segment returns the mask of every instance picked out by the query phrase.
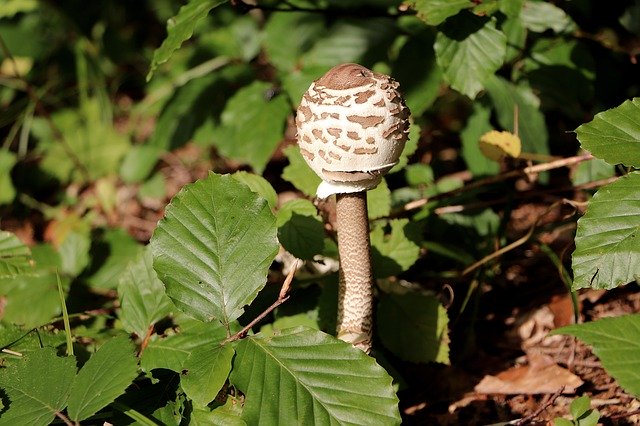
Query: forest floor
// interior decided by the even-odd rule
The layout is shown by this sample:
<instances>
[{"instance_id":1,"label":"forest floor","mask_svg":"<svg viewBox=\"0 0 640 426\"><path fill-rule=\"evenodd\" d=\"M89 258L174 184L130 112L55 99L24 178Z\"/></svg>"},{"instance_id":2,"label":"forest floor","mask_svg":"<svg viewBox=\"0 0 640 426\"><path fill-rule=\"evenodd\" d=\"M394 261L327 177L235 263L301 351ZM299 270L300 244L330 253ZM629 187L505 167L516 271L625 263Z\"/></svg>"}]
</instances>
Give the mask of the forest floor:
<instances>
[{"instance_id":1,"label":"forest floor","mask_svg":"<svg viewBox=\"0 0 640 426\"><path fill-rule=\"evenodd\" d=\"M600 425L640 425L640 401L625 393L607 373L588 347L571 337L562 335L548 336L551 330L572 323L574 315L571 298L559 277L558 270L533 243L524 245L504 256L495 282L482 284L483 300L473 319L473 327L463 319L452 318L452 365L434 364L412 364L386 356L405 381L400 387L399 395L404 424L411 425L552 425L554 418L568 415L570 403L579 396L589 395L592 407L601 413ZM142 243L148 241L163 213L166 202L186 184L206 176L215 161L192 144L165 156L161 170L167 181L167 195L165 200L138 201L135 187L120 186L116 211L104 219L109 225L122 227ZM636 284L610 291L585 290L578 293L581 322L640 312L640 293ZM548 207L544 202L524 201L513 212L508 227L509 239L521 237ZM46 236L41 219L17 222L5 217L2 228L14 232L28 245ZM575 226L569 226L538 235L538 240L555 247L556 251L570 253ZM79 197L91 196L92 188L87 188ZM291 197L290 191L277 191L281 197ZM557 215L548 217L548 221L559 220Z\"/></svg>"}]
</instances>

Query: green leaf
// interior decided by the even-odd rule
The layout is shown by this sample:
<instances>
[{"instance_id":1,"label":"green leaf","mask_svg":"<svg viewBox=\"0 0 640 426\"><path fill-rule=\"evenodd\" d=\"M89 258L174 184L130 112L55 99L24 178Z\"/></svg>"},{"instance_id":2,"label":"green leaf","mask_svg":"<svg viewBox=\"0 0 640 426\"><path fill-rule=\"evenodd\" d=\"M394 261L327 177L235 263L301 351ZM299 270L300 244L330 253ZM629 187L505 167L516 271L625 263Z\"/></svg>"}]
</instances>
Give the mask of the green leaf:
<instances>
[{"instance_id":1,"label":"green leaf","mask_svg":"<svg viewBox=\"0 0 640 426\"><path fill-rule=\"evenodd\" d=\"M577 419L583 416L590 408L591 402L588 396L583 396L578 398L577 398L571 402L570 407L570 413L573 418Z\"/></svg>"},{"instance_id":2,"label":"green leaf","mask_svg":"<svg viewBox=\"0 0 640 426\"><path fill-rule=\"evenodd\" d=\"M9 322L23 325L29 328L39 326L47 322L53 317L60 314L61 308L57 284L56 269L60 268L60 261L58 256L51 246L45 245L33 247L32 254L35 266L30 272L10 277L0 278L0 296L5 297L5 304L3 312L3 320ZM68 288L69 282L68 277L62 277L63 288Z\"/></svg>"},{"instance_id":3,"label":"green leaf","mask_svg":"<svg viewBox=\"0 0 640 426\"><path fill-rule=\"evenodd\" d=\"M298 258L306 260L311 260L316 255L321 253L324 247L324 226L320 218L318 217L316 208L310 201L303 199L297 199L286 202L277 213L278 239L285 249Z\"/></svg>"},{"instance_id":4,"label":"green leaf","mask_svg":"<svg viewBox=\"0 0 640 426\"><path fill-rule=\"evenodd\" d=\"M262 172L283 137L284 128L286 119L290 112L290 107L285 96L277 94L270 83L255 81L249 85L239 90L227 103L221 117L221 125L214 130L214 142L224 156L249 164L258 174Z\"/></svg>"},{"instance_id":5,"label":"green leaf","mask_svg":"<svg viewBox=\"0 0 640 426\"><path fill-rule=\"evenodd\" d=\"M442 76L442 70L437 66L435 54L433 48L434 38L431 32L425 32L408 39L401 49L397 60L393 65L391 74L400 84L400 88L406 103L414 117L421 116L435 100L439 93Z\"/></svg>"},{"instance_id":6,"label":"green leaf","mask_svg":"<svg viewBox=\"0 0 640 426\"><path fill-rule=\"evenodd\" d=\"M386 224L376 223L372 229L371 234L371 239L373 266L373 273L376 278L383 278L398 274L406 270L418 259L420 252L420 248L416 242L419 241L420 233L418 226L407 219L392 219ZM386 225L390 226L390 233L385 235L385 229Z\"/></svg>"},{"instance_id":7,"label":"green leaf","mask_svg":"<svg viewBox=\"0 0 640 426\"><path fill-rule=\"evenodd\" d=\"M125 183L137 183L143 181L151 172L158 161L161 155L164 150L158 146L148 145L135 145L128 151L124 157L120 168L119 173Z\"/></svg>"},{"instance_id":8,"label":"green leaf","mask_svg":"<svg viewBox=\"0 0 640 426\"><path fill-rule=\"evenodd\" d=\"M37 9L39 5L37 0L5 0L0 6L0 18L12 18L15 14L22 13L30 12Z\"/></svg>"},{"instance_id":9,"label":"green leaf","mask_svg":"<svg viewBox=\"0 0 640 426\"><path fill-rule=\"evenodd\" d=\"M165 293L164 287L153 268L153 261L151 250L147 249L135 261L131 262L126 271L122 274L118 288L118 293L120 301L120 312L119 317L125 330L136 334L141 339L145 337L149 328L158 321L170 313L173 305Z\"/></svg>"},{"instance_id":10,"label":"green leaf","mask_svg":"<svg viewBox=\"0 0 640 426\"><path fill-rule=\"evenodd\" d=\"M284 149L283 151L290 163L283 169L282 178L295 186L299 190L309 197L315 197L316 191L321 180L307 164L301 154L297 145L293 145Z\"/></svg>"},{"instance_id":11,"label":"green leaf","mask_svg":"<svg viewBox=\"0 0 640 426\"><path fill-rule=\"evenodd\" d=\"M317 14L294 12L287 13L277 13L270 16L265 25L265 37L264 41L265 49L271 63L281 72L286 74L294 70L297 66L301 55L305 52L322 36L325 31L324 19ZM296 28L296 37L291 37L291 29Z\"/></svg>"},{"instance_id":12,"label":"green leaf","mask_svg":"<svg viewBox=\"0 0 640 426\"><path fill-rule=\"evenodd\" d=\"M99 350L92 355L79 372L70 391L69 402L67 410L71 420L80 421L89 417L115 400L115 398L122 394L125 390L137 376L138 367L133 345L127 336L119 336L109 340L101 346Z\"/></svg>"},{"instance_id":13,"label":"green leaf","mask_svg":"<svg viewBox=\"0 0 640 426\"><path fill-rule=\"evenodd\" d=\"M600 188L591 200L584 216L578 220L575 242L576 248L572 257L574 275L573 288L578 289L588 287L599 289L610 289L640 279L640 173L633 173L619 179L615 182Z\"/></svg>"},{"instance_id":14,"label":"green leaf","mask_svg":"<svg viewBox=\"0 0 640 426\"><path fill-rule=\"evenodd\" d=\"M640 167L640 96L626 101L617 107L597 114L591 122L582 125L576 129L576 134L583 148L589 151L595 156L603 159L611 164L622 164L633 167Z\"/></svg>"},{"instance_id":15,"label":"green leaf","mask_svg":"<svg viewBox=\"0 0 640 426\"><path fill-rule=\"evenodd\" d=\"M226 2L226 0L190 0L189 3L181 7L177 15L167 21L167 37L159 48L154 53L149 72L146 78L148 82L153 75L157 67L170 59L175 50L179 49L183 42L191 38L196 25L201 19L207 16L210 10Z\"/></svg>"},{"instance_id":16,"label":"green leaf","mask_svg":"<svg viewBox=\"0 0 640 426\"><path fill-rule=\"evenodd\" d=\"M91 245L91 241L90 237L87 233L74 230L67 234L62 243L58 249L61 261L61 267L63 272L72 276L77 276L86 268L90 261L89 250Z\"/></svg>"},{"instance_id":17,"label":"green leaf","mask_svg":"<svg viewBox=\"0 0 640 426\"><path fill-rule=\"evenodd\" d=\"M244 306L250 303L265 283L268 269L278 250L275 221L267 202L244 185L227 175L223 176L211 173L208 177L186 186L171 201L151 240L155 269L167 288L167 293L179 309L191 316L204 321L216 320L228 325L242 314Z\"/></svg>"},{"instance_id":18,"label":"green leaf","mask_svg":"<svg viewBox=\"0 0 640 426\"><path fill-rule=\"evenodd\" d=\"M474 102L472 113L460 135L462 143L462 155L468 168L474 176L494 175L498 173L500 169L499 163L491 160L484 156L480 150L479 145L480 137L487 132L494 129L490 122L491 116L491 110L480 102Z\"/></svg>"},{"instance_id":19,"label":"green leaf","mask_svg":"<svg viewBox=\"0 0 640 426\"><path fill-rule=\"evenodd\" d=\"M553 425L556 426L575 426L573 422L569 420L562 418L558 418L560 417L553 419Z\"/></svg>"},{"instance_id":20,"label":"green leaf","mask_svg":"<svg viewBox=\"0 0 640 426\"><path fill-rule=\"evenodd\" d=\"M430 25L435 26L440 24L448 18L455 15L463 9L474 7L474 2L467 0L409 0L404 2L416 11L418 17L427 24Z\"/></svg>"},{"instance_id":21,"label":"green leaf","mask_svg":"<svg viewBox=\"0 0 640 426\"><path fill-rule=\"evenodd\" d=\"M609 178L615 175L615 166L608 163L598 158L594 158L594 159L582 162L578 164L571 176L573 185L580 185L599 180Z\"/></svg>"},{"instance_id":22,"label":"green leaf","mask_svg":"<svg viewBox=\"0 0 640 426\"><path fill-rule=\"evenodd\" d=\"M7 409L0 418L0 425L49 425L53 420L56 413L62 411L66 405L69 398L70 389L74 380L76 372L76 360L72 357L57 357L53 348L44 348L25 355L21 361L3 371L0 375L0 385L6 394L9 403Z\"/></svg>"},{"instance_id":23,"label":"green leaf","mask_svg":"<svg viewBox=\"0 0 640 426\"><path fill-rule=\"evenodd\" d=\"M449 357L448 319L446 310L435 296L431 295L412 294L390 294L382 293L378 306L377 315L378 332L384 346L390 350L401 359L411 362L437 362L449 364Z\"/></svg>"},{"instance_id":24,"label":"green leaf","mask_svg":"<svg viewBox=\"0 0 640 426\"><path fill-rule=\"evenodd\" d=\"M112 289L116 288L122 275L124 274L130 262L138 257L144 248L122 228L107 229L101 239L94 239L91 256L90 275L87 279L87 281L93 289Z\"/></svg>"},{"instance_id":25,"label":"green leaf","mask_svg":"<svg viewBox=\"0 0 640 426\"><path fill-rule=\"evenodd\" d=\"M231 398L228 398L227 403L223 406L217 407L212 410L195 408L190 419L190 424L196 426L200 425L205 426L245 426L248 424L240 417L241 413L241 408L239 402Z\"/></svg>"},{"instance_id":26,"label":"green leaf","mask_svg":"<svg viewBox=\"0 0 640 426\"><path fill-rule=\"evenodd\" d=\"M434 46L438 63L444 72L445 78L450 84L452 88L473 99L484 87L485 82L502 65L506 52L506 36L495 27L495 20L479 17L467 12L462 12L446 21L438 32Z\"/></svg>"},{"instance_id":27,"label":"green leaf","mask_svg":"<svg viewBox=\"0 0 640 426\"><path fill-rule=\"evenodd\" d=\"M252 336L242 340L236 348L236 357L230 379L246 396L242 416L248 424L357 424L363 425L382 424L400 424L397 399L389 376L373 359L348 344L319 331L302 328L287 329L272 337Z\"/></svg>"},{"instance_id":28,"label":"green leaf","mask_svg":"<svg viewBox=\"0 0 640 426\"><path fill-rule=\"evenodd\" d=\"M599 357L605 370L629 393L637 397L640 396L640 314L634 314L603 319L583 324L576 324L553 330L551 334L567 334L577 337L593 347L593 353Z\"/></svg>"},{"instance_id":29,"label":"green leaf","mask_svg":"<svg viewBox=\"0 0 640 426\"><path fill-rule=\"evenodd\" d=\"M195 320L189 320L185 324L181 324L181 331L177 334L173 334L167 337L162 338L154 337L144 351L141 358L141 368L147 372L157 368L162 368L170 370L181 373L184 363L194 349L203 346L211 347L211 344L221 341L227 337L227 332L221 324L216 322L209 322L205 323Z\"/></svg>"},{"instance_id":30,"label":"green leaf","mask_svg":"<svg viewBox=\"0 0 640 426\"><path fill-rule=\"evenodd\" d=\"M393 41L397 33L396 25L390 20L385 18L371 18L366 20L358 19L337 19L334 24L325 29L322 36L302 58L304 64L311 67L320 66L332 67L337 64L353 62L360 63L364 60L371 61L375 58L385 59L386 49Z\"/></svg>"},{"instance_id":31,"label":"green leaf","mask_svg":"<svg viewBox=\"0 0 640 426\"><path fill-rule=\"evenodd\" d=\"M231 175L233 178L249 187L254 192L266 199L272 209L276 208L278 201L278 195L269 181L262 177L262 176L244 171L238 171Z\"/></svg>"},{"instance_id":32,"label":"green leaf","mask_svg":"<svg viewBox=\"0 0 640 426\"><path fill-rule=\"evenodd\" d=\"M535 92L539 95L545 108L551 108L560 109L569 116L575 116L577 120L583 120L582 103L593 102L595 71L595 62L589 50L585 44L576 40L566 40L561 38L549 39L545 38L536 41L530 49L530 56L524 59L522 63L522 72Z\"/></svg>"},{"instance_id":33,"label":"green leaf","mask_svg":"<svg viewBox=\"0 0 640 426\"><path fill-rule=\"evenodd\" d=\"M153 133L148 144L158 150L156 155L160 154L165 150L173 150L182 146L192 140L201 146L211 146L213 142L213 131L218 124L220 116L229 98L235 93L236 85L241 84L250 76L250 70L246 64L230 64L223 68L199 77L192 77L175 90L172 95L165 103ZM178 77L192 73L193 68ZM150 147L150 155L155 154Z\"/></svg>"},{"instance_id":34,"label":"green leaf","mask_svg":"<svg viewBox=\"0 0 640 426\"><path fill-rule=\"evenodd\" d=\"M525 2L521 10L520 18L526 28L534 32L543 32L550 29L557 33L562 32L569 32L576 26L571 19L563 10L551 3L544 1L534 1L530 0Z\"/></svg>"},{"instance_id":35,"label":"green leaf","mask_svg":"<svg viewBox=\"0 0 640 426\"><path fill-rule=\"evenodd\" d=\"M259 329L262 336L270 336L278 333L282 330L302 326L318 330L320 329L317 316L318 312L316 311L310 311L308 312L304 312L292 315L284 316L278 318L272 323L266 324Z\"/></svg>"},{"instance_id":36,"label":"green leaf","mask_svg":"<svg viewBox=\"0 0 640 426\"><path fill-rule=\"evenodd\" d=\"M45 170L64 183L71 181L78 183L85 183L113 173L119 169L121 160L129 149L130 145L129 138L115 129L112 122L105 120L99 99L87 99L81 109L66 109L54 113L51 118L55 126L59 130L64 141L56 140L48 127L48 131L33 132L39 134L45 154L41 167Z\"/></svg>"},{"instance_id":37,"label":"green leaf","mask_svg":"<svg viewBox=\"0 0 640 426\"><path fill-rule=\"evenodd\" d=\"M417 149L421 134L421 127L417 124L415 122L411 122L408 138L399 160L397 164L389 171L389 174L395 173L403 169L409 162L409 158L415 153Z\"/></svg>"},{"instance_id":38,"label":"green leaf","mask_svg":"<svg viewBox=\"0 0 640 426\"><path fill-rule=\"evenodd\" d=\"M15 197L16 193L12 180L10 172L16 163L17 156L13 153L4 149L0 149L0 205L4 204L11 203Z\"/></svg>"},{"instance_id":39,"label":"green leaf","mask_svg":"<svg viewBox=\"0 0 640 426\"><path fill-rule=\"evenodd\" d=\"M518 108L519 126L519 136L522 142L522 150L529 153L548 154L548 134L543 113L540 110L539 102L529 87L515 85L498 76L492 76L485 82L487 91L496 111L499 124L503 130L511 131L515 130L514 111Z\"/></svg>"},{"instance_id":40,"label":"green leaf","mask_svg":"<svg viewBox=\"0 0 640 426\"><path fill-rule=\"evenodd\" d=\"M197 405L204 406L211 402L222 388L226 381L231 370L231 362L235 353L231 345L214 345L211 344L195 348L184 362L182 369L187 370L186 375L183 371L181 377L181 383L184 390L188 397Z\"/></svg>"},{"instance_id":41,"label":"green leaf","mask_svg":"<svg viewBox=\"0 0 640 426\"><path fill-rule=\"evenodd\" d=\"M156 172L139 187L138 194L138 198L142 200L147 199L163 200L167 192L167 188L165 176L160 172Z\"/></svg>"},{"instance_id":42,"label":"green leaf","mask_svg":"<svg viewBox=\"0 0 640 426\"><path fill-rule=\"evenodd\" d=\"M384 177L379 185L373 189L366 192L369 219L377 219L389 215L391 211L391 193Z\"/></svg>"},{"instance_id":43,"label":"green leaf","mask_svg":"<svg viewBox=\"0 0 640 426\"><path fill-rule=\"evenodd\" d=\"M8 231L0 231L0 279L5 278L12 278L32 272L33 268L33 262L31 258L31 250L19 240L17 236Z\"/></svg>"}]
</instances>

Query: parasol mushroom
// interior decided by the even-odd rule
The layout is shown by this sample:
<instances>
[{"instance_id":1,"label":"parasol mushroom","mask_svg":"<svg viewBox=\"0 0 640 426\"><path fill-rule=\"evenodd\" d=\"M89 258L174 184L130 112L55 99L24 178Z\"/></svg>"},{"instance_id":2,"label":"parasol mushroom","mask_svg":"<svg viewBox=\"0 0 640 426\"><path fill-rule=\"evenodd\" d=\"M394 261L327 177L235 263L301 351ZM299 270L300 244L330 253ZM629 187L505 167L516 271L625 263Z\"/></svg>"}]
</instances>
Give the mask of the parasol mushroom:
<instances>
[{"instance_id":1,"label":"parasol mushroom","mask_svg":"<svg viewBox=\"0 0 640 426\"><path fill-rule=\"evenodd\" d=\"M324 199L336 193L336 220L340 267L337 336L368 353L371 349L373 296L373 280L371 266L366 191L376 187L388 171L397 163L408 136L409 112L398 90L398 83L388 76L374 72L360 65L348 63L336 66L319 79L313 82L303 97L296 115L297 137L300 151L308 164L322 180L316 195Z\"/></svg>"}]
</instances>

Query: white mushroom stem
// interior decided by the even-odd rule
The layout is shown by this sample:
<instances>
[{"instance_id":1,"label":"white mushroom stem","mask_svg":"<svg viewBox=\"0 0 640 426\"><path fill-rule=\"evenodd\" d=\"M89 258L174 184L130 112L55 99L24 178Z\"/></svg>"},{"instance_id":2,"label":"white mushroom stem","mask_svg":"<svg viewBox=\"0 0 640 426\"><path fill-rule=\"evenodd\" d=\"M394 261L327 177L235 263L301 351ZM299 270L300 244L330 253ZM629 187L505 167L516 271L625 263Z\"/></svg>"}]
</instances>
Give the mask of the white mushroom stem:
<instances>
[{"instance_id":1,"label":"white mushroom stem","mask_svg":"<svg viewBox=\"0 0 640 426\"><path fill-rule=\"evenodd\" d=\"M343 194L336 194L336 217L338 230L337 234L340 259L340 273L337 325L337 337L368 353L370 352L372 339L373 283L370 254L369 224L368 220L366 191Z\"/></svg>"}]
</instances>

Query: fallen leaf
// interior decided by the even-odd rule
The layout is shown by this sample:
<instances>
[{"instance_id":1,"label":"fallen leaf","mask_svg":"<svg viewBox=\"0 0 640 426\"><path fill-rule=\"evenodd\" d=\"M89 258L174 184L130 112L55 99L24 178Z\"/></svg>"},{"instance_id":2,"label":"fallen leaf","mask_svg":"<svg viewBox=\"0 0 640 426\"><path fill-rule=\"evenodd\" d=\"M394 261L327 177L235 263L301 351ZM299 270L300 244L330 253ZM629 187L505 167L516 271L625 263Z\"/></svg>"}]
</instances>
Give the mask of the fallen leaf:
<instances>
[{"instance_id":1,"label":"fallen leaf","mask_svg":"<svg viewBox=\"0 0 640 426\"><path fill-rule=\"evenodd\" d=\"M576 389L584 383L581 379L566 369L559 366L550 358L543 355L529 354L529 365L513 367L494 376L486 375L474 388L475 392L486 394L537 394L554 393L564 385L564 394L574 393Z\"/></svg>"}]
</instances>

